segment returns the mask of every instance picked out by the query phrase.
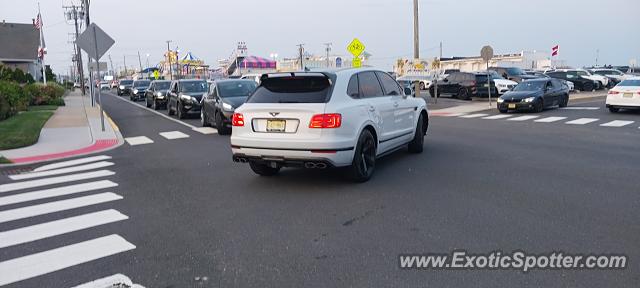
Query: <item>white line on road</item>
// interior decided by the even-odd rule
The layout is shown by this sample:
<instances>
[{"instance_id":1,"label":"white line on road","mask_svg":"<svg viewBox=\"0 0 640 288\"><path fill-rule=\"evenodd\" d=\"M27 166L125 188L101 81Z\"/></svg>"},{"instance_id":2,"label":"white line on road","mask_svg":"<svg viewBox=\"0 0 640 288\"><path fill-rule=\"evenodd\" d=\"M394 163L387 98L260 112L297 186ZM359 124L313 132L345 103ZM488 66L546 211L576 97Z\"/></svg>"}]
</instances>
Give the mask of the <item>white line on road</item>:
<instances>
[{"instance_id":1,"label":"white line on road","mask_svg":"<svg viewBox=\"0 0 640 288\"><path fill-rule=\"evenodd\" d=\"M202 134L206 134L204 135L211 134L216 134L218 133L217 129L209 127L196 127L198 128L193 128L193 130Z\"/></svg>"},{"instance_id":2,"label":"white line on road","mask_svg":"<svg viewBox=\"0 0 640 288\"><path fill-rule=\"evenodd\" d=\"M3 197L0 197L0 206L2 206L30 201L50 198L67 195L114 187L118 186L117 183L107 180L100 180L102 181L97 181L73 185L42 190Z\"/></svg>"},{"instance_id":3,"label":"white line on road","mask_svg":"<svg viewBox=\"0 0 640 288\"><path fill-rule=\"evenodd\" d=\"M580 118L578 119L566 122L566 124L573 125L583 125L594 122L600 120L596 118Z\"/></svg>"},{"instance_id":4,"label":"white line on road","mask_svg":"<svg viewBox=\"0 0 640 288\"><path fill-rule=\"evenodd\" d=\"M110 176L115 174L115 172L108 170L100 170L97 171L75 174L41 179L25 181L5 184L0 185L0 193L4 192L8 192L17 190L38 187L48 185L74 181L83 180L94 178Z\"/></svg>"},{"instance_id":5,"label":"white line on road","mask_svg":"<svg viewBox=\"0 0 640 288\"><path fill-rule=\"evenodd\" d=\"M471 114L459 116L461 118L475 118L487 116L490 114L483 114L479 113L477 114Z\"/></svg>"},{"instance_id":6,"label":"white line on road","mask_svg":"<svg viewBox=\"0 0 640 288\"><path fill-rule=\"evenodd\" d=\"M68 233L106 224L124 220L129 217L113 209L101 211L82 215L39 224L25 227L3 232L0 232L0 248L8 247Z\"/></svg>"},{"instance_id":7,"label":"white line on road","mask_svg":"<svg viewBox=\"0 0 640 288\"><path fill-rule=\"evenodd\" d=\"M498 114L500 115L495 115L482 118L482 119L495 120L508 118L513 116L512 115L502 114Z\"/></svg>"},{"instance_id":8,"label":"white line on road","mask_svg":"<svg viewBox=\"0 0 640 288\"><path fill-rule=\"evenodd\" d=\"M179 120L173 118L167 115L161 113L152 109L145 107L142 105L124 99L116 95L114 95L110 93L110 95L117 99L146 110L150 112L158 115L164 118L179 124L183 125L192 129L196 128L195 126L185 123Z\"/></svg>"},{"instance_id":9,"label":"white line on road","mask_svg":"<svg viewBox=\"0 0 640 288\"><path fill-rule=\"evenodd\" d=\"M111 159L112 157L104 155L99 155L101 156L96 156L67 161L59 162L42 166L37 168L32 171L37 172L55 169L82 164L99 161Z\"/></svg>"},{"instance_id":10,"label":"white line on road","mask_svg":"<svg viewBox=\"0 0 640 288\"><path fill-rule=\"evenodd\" d=\"M125 141L129 143L129 145L133 146L137 145L148 144L154 143L154 141L145 136L139 136L135 137L129 137L125 138Z\"/></svg>"},{"instance_id":11,"label":"white line on road","mask_svg":"<svg viewBox=\"0 0 640 288\"><path fill-rule=\"evenodd\" d=\"M601 108L599 107L585 107L575 106L573 107L566 107L560 108L558 109L567 110L598 110Z\"/></svg>"},{"instance_id":12,"label":"white line on road","mask_svg":"<svg viewBox=\"0 0 640 288\"><path fill-rule=\"evenodd\" d=\"M619 120L615 120L610 122L602 124L599 126L608 127L621 127L629 125L635 122L633 121L627 121Z\"/></svg>"},{"instance_id":13,"label":"white line on road","mask_svg":"<svg viewBox=\"0 0 640 288\"><path fill-rule=\"evenodd\" d=\"M41 204L13 209L0 212L0 223L47 214L87 206L123 199L123 197L111 192L102 193L93 195L74 198Z\"/></svg>"},{"instance_id":14,"label":"white line on road","mask_svg":"<svg viewBox=\"0 0 640 288\"><path fill-rule=\"evenodd\" d=\"M540 116L528 115L530 116L522 116L514 118L506 119L509 121L525 121L537 118Z\"/></svg>"},{"instance_id":15,"label":"white line on road","mask_svg":"<svg viewBox=\"0 0 640 288\"><path fill-rule=\"evenodd\" d=\"M39 172L33 172L21 174L11 175L7 177L13 180L21 180L40 177L56 175L82 171L86 170L90 170L102 168L114 165L114 163L105 161L83 165L52 170L43 171Z\"/></svg>"},{"instance_id":16,"label":"white line on road","mask_svg":"<svg viewBox=\"0 0 640 288\"><path fill-rule=\"evenodd\" d=\"M556 122L562 120L567 119L567 117L546 117L548 118L537 119L539 120L534 120L534 122L545 123L549 123Z\"/></svg>"},{"instance_id":17,"label":"white line on road","mask_svg":"<svg viewBox=\"0 0 640 288\"><path fill-rule=\"evenodd\" d=\"M135 249L135 245L131 244L119 235L113 234L107 236L86 241L30 255L5 261L0 263L0 286L31 278L63 269L130 250Z\"/></svg>"},{"instance_id":18,"label":"white line on road","mask_svg":"<svg viewBox=\"0 0 640 288\"><path fill-rule=\"evenodd\" d=\"M163 137L170 140L185 138L191 137L190 136L186 134L179 131L170 131L168 132L162 132L158 133Z\"/></svg>"}]
</instances>

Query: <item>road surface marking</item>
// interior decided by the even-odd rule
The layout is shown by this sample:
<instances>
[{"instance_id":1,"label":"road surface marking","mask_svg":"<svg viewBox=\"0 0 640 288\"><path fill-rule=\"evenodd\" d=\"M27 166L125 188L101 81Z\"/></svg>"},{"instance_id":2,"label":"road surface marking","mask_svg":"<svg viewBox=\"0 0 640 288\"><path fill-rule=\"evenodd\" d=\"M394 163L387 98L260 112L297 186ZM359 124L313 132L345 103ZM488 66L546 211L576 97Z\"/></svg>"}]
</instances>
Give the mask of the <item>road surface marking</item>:
<instances>
[{"instance_id":1,"label":"road surface marking","mask_svg":"<svg viewBox=\"0 0 640 288\"><path fill-rule=\"evenodd\" d=\"M573 125L583 125L594 122L600 120L596 118L580 118L578 119L566 122L566 124Z\"/></svg>"},{"instance_id":2,"label":"road surface marking","mask_svg":"<svg viewBox=\"0 0 640 288\"><path fill-rule=\"evenodd\" d=\"M615 120L610 122L602 124L599 126L608 127L621 127L634 123L634 121L627 121L619 120Z\"/></svg>"},{"instance_id":3,"label":"road surface marking","mask_svg":"<svg viewBox=\"0 0 640 288\"><path fill-rule=\"evenodd\" d=\"M559 109L566 110L598 110L601 108L599 107L584 107L576 106L578 107L573 106L575 107L564 107Z\"/></svg>"},{"instance_id":4,"label":"road surface marking","mask_svg":"<svg viewBox=\"0 0 640 288\"><path fill-rule=\"evenodd\" d=\"M185 138L191 137L190 136L186 134L179 131L170 131L168 132L162 132L158 133L163 137L170 140Z\"/></svg>"},{"instance_id":5,"label":"road surface marking","mask_svg":"<svg viewBox=\"0 0 640 288\"><path fill-rule=\"evenodd\" d=\"M42 171L55 169L67 167L76 165L105 160L111 159L112 157L104 155L99 155L101 156L96 156L67 161L59 162L42 166L37 168L32 171L36 172L40 172Z\"/></svg>"},{"instance_id":6,"label":"road surface marking","mask_svg":"<svg viewBox=\"0 0 640 288\"><path fill-rule=\"evenodd\" d=\"M19 203L67 195L84 192L108 188L119 186L117 183L107 180L100 180L102 181L97 181L61 187L53 188L31 192L8 196L0 197L0 206L2 206Z\"/></svg>"},{"instance_id":7,"label":"road surface marking","mask_svg":"<svg viewBox=\"0 0 640 288\"><path fill-rule=\"evenodd\" d=\"M510 117L512 117L512 115L502 114L498 114L500 115L495 115L482 118L483 119L493 120L509 118Z\"/></svg>"},{"instance_id":8,"label":"road surface marking","mask_svg":"<svg viewBox=\"0 0 640 288\"><path fill-rule=\"evenodd\" d=\"M21 174L11 175L7 177L13 180L21 180L33 178L63 174L74 172L78 172L86 170L92 170L106 167L114 165L114 163L105 161L83 165L52 170L43 171L39 172L33 172Z\"/></svg>"},{"instance_id":9,"label":"road surface marking","mask_svg":"<svg viewBox=\"0 0 640 288\"><path fill-rule=\"evenodd\" d=\"M138 145L149 144L154 143L154 141L145 136L139 136L135 137L129 137L125 138L125 141L129 143L129 145L133 146Z\"/></svg>"},{"instance_id":10,"label":"road surface marking","mask_svg":"<svg viewBox=\"0 0 640 288\"><path fill-rule=\"evenodd\" d=\"M480 114L470 114L459 116L461 118L475 118L487 116L490 114L482 114L478 113Z\"/></svg>"},{"instance_id":11,"label":"road surface marking","mask_svg":"<svg viewBox=\"0 0 640 288\"><path fill-rule=\"evenodd\" d=\"M12 183L4 184L0 185L0 193L4 192L8 192L17 190L37 187L74 181L83 180L94 178L110 176L115 174L115 172L108 170L101 170L97 171L76 174L54 177Z\"/></svg>"},{"instance_id":12,"label":"road surface marking","mask_svg":"<svg viewBox=\"0 0 640 288\"><path fill-rule=\"evenodd\" d=\"M196 127L198 128L193 128L194 131L207 135L208 134L216 134L218 133L217 129L216 129L209 127Z\"/></svg>"},{"instance_id":13,"label":"road surface marking","mask_svg":"<svg viewBox=\"0 0 640 288\"><path fill-rule=\"evenodd\" d=\"M567 117L546 117L548 118L537 119L539 120L534 120L534 122L545 123L549 123L556 122L562 120L567 119Z\"/></svg>"},{"instance_id":14,"label":"road surface marking","mask_svg":"<svg viewBox=\"0 0 640 288\"><path fill-rule=\"evenodd\" d=\"M0 263L0 286L35 277L77 265L130 250L135 249L135 245L128 242L119 235L113 234L107 236L86 241L38 253L5 261Z\"/></svg>"},{"instance_id":15,"label":"road surface marking","mask_svg":"<svg viewBox=\"0 0 640 288\"><path fill-rule=\"evenodd\" d=\"M540 116L535 116L532 115L528 116L522 116L514 118L506 119L509 121L524 121L534 119L539 117Z\"/></svg>"},{"instance_id":16,"label":"road surface marking","mask_svg":"<svg viewBox=\"0 0 640 288\"><path fill-rule=\"evenodd\" d=\"M115 210L111 209L82 215L39 224L25 227L3 232L0 232L0 248L8 247L68 233L106 224L120 221L128 219L127 216Z\"/></svg>"},{"instance_id":17,"label":"road surface marking","mask_svg":"<svg viewBox=\"0 0 640 288\"><path fill-rule=\"evenodd\" d=\"M63 200L30 206L12 209L0 212L0 223L42 215L87 206L123 199L123 197L111 192L107 192L98 194Z\"/></svg>"},{"instance_id":18,"label":"road surface marking","mask_svg":"<svg viewBox=\"0 0 640 288\"><path fill-rule=\"evenodd\" d=\"M118 96L111 93L109 93L110 95L119 100L141 108L158 115L164 118L174 122L185 126L192 129L197 127L194 126L181 121L173 118L169 116L154 110L146 107L140 104L135 103L124 99Z\"/></svg>"}]
</instances>

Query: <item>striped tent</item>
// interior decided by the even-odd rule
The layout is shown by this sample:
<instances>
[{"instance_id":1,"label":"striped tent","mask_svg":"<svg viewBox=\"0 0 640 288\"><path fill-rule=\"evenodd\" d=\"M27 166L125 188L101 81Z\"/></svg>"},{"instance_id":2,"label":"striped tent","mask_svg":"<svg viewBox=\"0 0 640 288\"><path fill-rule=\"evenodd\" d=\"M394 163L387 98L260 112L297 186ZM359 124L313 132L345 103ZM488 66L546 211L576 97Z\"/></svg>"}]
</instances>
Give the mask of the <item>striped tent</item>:
<instances>
[{"instance_id":1,"label":"striped tent","mask_svg":"<svg viewBox=\"0 0 640 288\"><path fill-rule=\"evenodd\" d=\"M193 62L200 61L200 59L194 56L191 52L187 52L185 56L180 60L183 62Z\"/></svg>"},{"instance_id":2,"label":"striped tent","mask_svg":"<svg viewBox=\"0 0 640 288\"><path fill-rule=\"evenodd\" d=\"M255 56L247 56L239 63L239 67L242 68L250 68L275 69L276 67L276 62L268 59Z\"/></svg>"}]
</instances>

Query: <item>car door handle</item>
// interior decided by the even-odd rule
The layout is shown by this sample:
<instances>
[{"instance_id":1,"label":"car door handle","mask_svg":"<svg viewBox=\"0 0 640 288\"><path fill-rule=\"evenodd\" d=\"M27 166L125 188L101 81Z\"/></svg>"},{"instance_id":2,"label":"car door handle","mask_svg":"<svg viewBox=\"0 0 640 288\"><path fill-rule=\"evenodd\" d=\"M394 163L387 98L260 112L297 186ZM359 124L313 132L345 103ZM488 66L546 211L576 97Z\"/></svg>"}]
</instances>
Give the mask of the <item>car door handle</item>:
<instances>
[{"instance_id":1,"label":"car door handle","mask_svg":"<svg viewBox=\"0 0 640 288\"><path fill-rule=\"evenodd\" d=\"M393 106L396 107L398 107L400 105L396 102L394 102Z\"/></svg>"},{"instance_id":2,"label":"car door handle","mask_svg":"<svg viewBox=\"0 0 640 288\"><path fill-rule=\"evenodd\" d=\"M370 105L369 110L370 112L374 112L376 110L375 107L371 106Z\"/></svg>"}]
</instances>

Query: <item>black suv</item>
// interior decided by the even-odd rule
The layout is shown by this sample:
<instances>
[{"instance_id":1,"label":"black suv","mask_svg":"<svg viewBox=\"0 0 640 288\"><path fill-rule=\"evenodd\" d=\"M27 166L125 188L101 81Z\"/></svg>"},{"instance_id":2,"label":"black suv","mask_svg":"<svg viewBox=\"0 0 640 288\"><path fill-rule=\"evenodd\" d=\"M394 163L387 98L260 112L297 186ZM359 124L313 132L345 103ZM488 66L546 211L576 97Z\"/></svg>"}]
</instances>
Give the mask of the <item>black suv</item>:
<instances>
[{"instance_id":1,"label":"black suv","mask_svg":"<svg viewBox=\"0 0 640 288\"><path fill-rule=\"evenodd\" d=\"M438 83L438 96L443 95L450 95L459 99L465 100L469 100L473 97L488 97L488 90L490 84L491 86L492 95L497 96L494 80L488 83L488 74L485 72L476 72L472 73L468 72L456 72L449 75L443 80ZM430 95L436 96L433 85L430 89Z\"/></svg>"},{"instance_id":2,"label":"black suv","mask_svg":"<svg viewBox=\"0 0 640 288\"><path fill-rule=\"evenodd\" d=\"M593 91L597 86L598 88L598 83L595 81L581 77L576 71L554 71L552 72L547 72L546 75L552 78L560 79L574 83L575 89L582 91Z\"/></svg>"},{"instance_id":3,"label":"black suv","mask_svg":"<svg viewBox=\"0 0 640 288\"><path fill-rule=\"evenodd\" d=\"M169 89L171 85L171 81L165 80L157 80L151 82L149 89L145 92L146 106L149 108L154 108L152 109L157 110L162 107L166 108L167 104L168 95Z\"/></svg>"},{"instance_id":4,"label":"black suv","mask_svg":"<svg viewBox=\"0 0 640 288\"><path fill-rule=\"evenodd\" d=\"M201 106L201 100L204 94L208 93L208 84L205 80L195 79L185 80L177 80L172 82L168 95L169 95L167 105L168 114L170 115L177 114L178 119L183 119L188 113L196 113L200 114Z\"/></svg>"},{"instance_id":5,"label":"black suv","mask_svg":"<svg viewBox=\"0 0 640 288\"><path fill-rule=\"evenodd\" d=\"M495 71L504 78L510 80L514 81L519 83L525 80L535 79L540 78L539 76L529 75L523 70L519 68L515 67L490 67L489 70L491 70Z\"/></svg>"},{"instance_id":6,"label":"black suv","mask_svg":"<svg viewBox=\"0 0 640 288\"><path fill-rule=\"evenodd\" d=\"M129 94L133 83L133 80L120 80L117 89L117 95L120 96L124 95Z\"/></svg>"},{"instance_id":7,"label":"black suv","mask_svg":"<svg viewBox=\"0 0 640 288\"><path fill-rule=\"evenodd\" d=\"M129 93L130 99L132 101L136 101L144 99L146 91L149 87L151 82L150 80L135 80L133 83Z\"/></svg>"},{"instance_id":8,"label":"black suv","mask_svg":"<svg viewBox=\"0 0 640 288\"><path fill-rule=\"evenodd\" d=\"M253 80L229 79L219 80L212 83L209 88L209 93L202 99L201 120L202 126L210 126L214 122L219 135L227 135L231 134L231 122L235 109L245 103L248 98L254 91L257 87L257 83Z\"/></svg>"}]
</instances>

